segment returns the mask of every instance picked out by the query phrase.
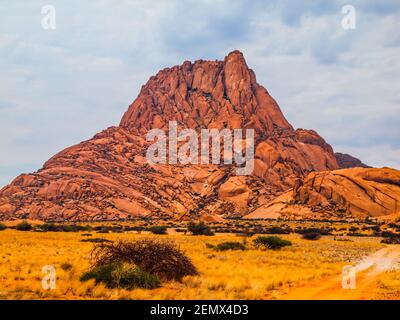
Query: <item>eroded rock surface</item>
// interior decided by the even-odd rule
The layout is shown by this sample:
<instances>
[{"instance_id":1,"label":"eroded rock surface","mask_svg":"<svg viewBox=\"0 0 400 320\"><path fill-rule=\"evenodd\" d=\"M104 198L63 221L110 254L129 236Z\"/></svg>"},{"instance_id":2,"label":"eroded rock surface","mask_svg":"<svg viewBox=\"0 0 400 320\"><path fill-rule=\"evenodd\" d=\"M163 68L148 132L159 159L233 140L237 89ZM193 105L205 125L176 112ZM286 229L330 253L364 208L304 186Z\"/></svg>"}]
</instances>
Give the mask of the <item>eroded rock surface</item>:
<instances>
[{"instance_id":1,"label":"eroded rock surface","mask_svg":"<svg viewBox=\"0 0 400 320\"><path fill-rule=\"evenodd\" d=\"M389 168L354 168L310 173L304 180L298 180L294 188L246 216L246 218L271 218L324 219L363 219L367 217L392 218L400 217L400 171Z\"/></svg>"}]
</instances>

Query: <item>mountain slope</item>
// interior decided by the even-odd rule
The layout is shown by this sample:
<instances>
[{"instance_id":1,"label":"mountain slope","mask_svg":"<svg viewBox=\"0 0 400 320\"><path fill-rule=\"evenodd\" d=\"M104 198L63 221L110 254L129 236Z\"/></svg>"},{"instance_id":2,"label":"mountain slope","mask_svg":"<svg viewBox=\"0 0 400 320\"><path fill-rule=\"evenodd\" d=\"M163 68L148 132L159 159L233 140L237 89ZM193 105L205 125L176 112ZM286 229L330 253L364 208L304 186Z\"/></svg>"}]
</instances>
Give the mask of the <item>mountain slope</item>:
<instances>
[{"instance_id":1,"label":"mountain slope","mask_svg":"<svg viewBox=\"0 0 400 320\"><path fill-rule=\"evenodd\" d=\"M368 217L387 218L395 219L400 217L400 171L389 168L355 168L311 173L303 180L298 180L294 188L288 191L274 200L252 212L245 218L266 218L271 217L275 218L316 219L364 219Z\"/></svg>"}]
</instances>

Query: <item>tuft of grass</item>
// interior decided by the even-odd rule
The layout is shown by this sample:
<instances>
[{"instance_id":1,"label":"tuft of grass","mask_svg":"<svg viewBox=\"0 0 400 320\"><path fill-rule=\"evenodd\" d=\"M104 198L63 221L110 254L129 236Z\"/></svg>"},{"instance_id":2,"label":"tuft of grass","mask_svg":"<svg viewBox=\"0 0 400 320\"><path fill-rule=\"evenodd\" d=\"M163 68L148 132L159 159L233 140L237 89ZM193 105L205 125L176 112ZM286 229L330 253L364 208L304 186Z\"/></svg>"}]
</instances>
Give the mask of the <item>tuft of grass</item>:
<instances>
[{"instance_id":1,"label":"tuft of grass","mask_svg":"<svg viewBox=\"0 0 400 320\"><path fill-rule=\"evenodd\" d=\"M259 236L253 241L254 245L258 246L259 247L260 246L275 250L286 246L290 246L292 245L291 241L282 239L276 236L269 236L267 237L263 236Z\"/></svg>"}]
</instances>

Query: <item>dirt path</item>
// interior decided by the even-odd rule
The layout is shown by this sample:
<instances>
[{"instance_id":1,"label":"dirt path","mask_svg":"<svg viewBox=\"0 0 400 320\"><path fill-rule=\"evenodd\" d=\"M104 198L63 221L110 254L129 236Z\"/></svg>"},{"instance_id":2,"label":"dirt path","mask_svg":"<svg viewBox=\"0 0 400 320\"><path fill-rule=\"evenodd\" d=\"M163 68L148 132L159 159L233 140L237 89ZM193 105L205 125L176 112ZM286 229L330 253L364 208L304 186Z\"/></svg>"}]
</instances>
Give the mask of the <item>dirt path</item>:
<instances>
[{"instance_id":1,"label":"dirt path","mask_svg":"<svg viewBox=\"0 0 400 320\"><path fill-rule=\"evenodd\" d=\"M373 292L377 285L376 279L379 274L385 271L396 269L400 269L400 246L393 245L389 245L364 259L354 266L356 273L356 289L346 289L342 288L342 275L338 275L330 278L310 282L304 286L291 289L282 299L305 300L338 299L370 299Z\"/></svg>"}]
</instances>

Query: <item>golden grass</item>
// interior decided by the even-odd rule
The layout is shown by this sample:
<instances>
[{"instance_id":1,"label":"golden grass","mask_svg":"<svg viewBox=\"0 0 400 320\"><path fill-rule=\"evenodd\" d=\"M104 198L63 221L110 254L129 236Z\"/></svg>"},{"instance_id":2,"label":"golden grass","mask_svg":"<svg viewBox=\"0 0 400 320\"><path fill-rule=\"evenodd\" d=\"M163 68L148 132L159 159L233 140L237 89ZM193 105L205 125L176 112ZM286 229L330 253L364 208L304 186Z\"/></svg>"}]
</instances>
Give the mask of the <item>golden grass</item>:
<instances>
[{"instance_id":1,"label":"golden grass","mask_svg":"<svg viewBox=\"0 0 400 320\"><path fill-rule=\"evenodd\" d=\"M377 279L378 283L377 288L374 293L374 296L379 299L400 299L400 270L393 270L380 274Z\"/></svg>"},{"instance_id":2,"label":"golden grass","mask_svg":"<svg viewBox=\"0 0 400 320\"><path fill-rule=\"evenodd\" d=\"M352 238L353 242L343 241L334 241L332 237L328 236L316 241L307 241L294 234L281 236L292 241L294 245L277 251L256 249L251 244L253 238L244 238L233 235L224 234L211 237L176 234L159 236L131 233L93 234L93 237L100 237L112 240L131 240L146 237L160 237L174 241L191 259L200 272L199 276L185 277L182 282L165 282L161 288L152 290L142 289L129 290L109 289L90 281L82 283L78 279L89 266L89 254L93 244L81 242L84 238L81 233L51 233L25 232L8 229L0 232L0 298L5 299L269 299L278 298L292 286L340 273L343 266L359 260L362 257L383 247L376 238ZM230 251L218 252L206 247L206 243L216 244L225 241L246 241L250 249L245 251ZM57 273L56 290L43 290L41 284L43 275L41 270L44 265L55 265ZM400 274L382 276L381 283L388 286L400 283ZM66 271L61 268L62 263L72 263L72 268ZM382 289L383 295L388 290Z\"/></svg>"}]
</instances>

